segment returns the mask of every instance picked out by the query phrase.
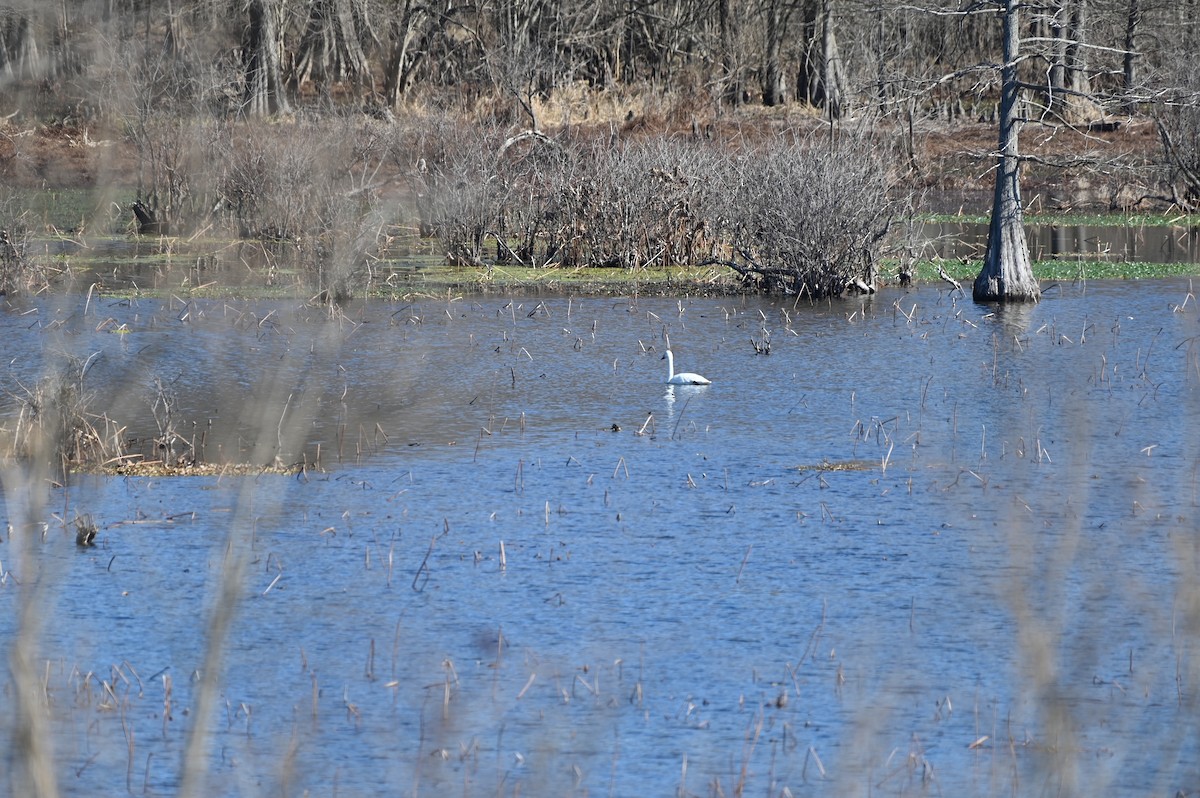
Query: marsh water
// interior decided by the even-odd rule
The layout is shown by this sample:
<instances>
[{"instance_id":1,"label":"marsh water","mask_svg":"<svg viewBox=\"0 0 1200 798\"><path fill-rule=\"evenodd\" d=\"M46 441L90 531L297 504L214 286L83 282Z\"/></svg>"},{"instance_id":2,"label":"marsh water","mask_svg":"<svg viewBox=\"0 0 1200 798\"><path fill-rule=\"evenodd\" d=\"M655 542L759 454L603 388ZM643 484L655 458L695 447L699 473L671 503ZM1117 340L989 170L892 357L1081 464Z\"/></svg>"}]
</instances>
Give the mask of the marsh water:
<instances>
[{"instance_id":1,"label":"marsh water","mask_svg":"<svg viewBox=\"0 0 1200 798\"><path fill-rule=\"evenodd\" d=\"M1035 261L1068 260L1131 263L1200 263L1200 228L1183 226L1026 224L1026 232L1031 256ZM988 225L974 222L942 222L922 224L919 237L923 245L921 257L982 259L986 249Z\"/></svg>"},{"instance_id":2,"label":"marsh water","mask_svg":"<svg viewBox=\"0 0 1200 798\"><path fill-rule=\"evenodd\" d=\"M45 692L58 787L66 794L175 793L210 643L219 644L219 697L206 747L208 794L443 795L1157 794L1200 790L1200 547L1197 508L1200 455L1200 312L1188 281L1055 284L1035 306L995 309L933 287L818 305L769 300L456 296L353 304L337 315L298 301L118 300L94 293L14 302L0 313L6 390L18 397L69 355L93 400L149 458L165 426L210 461L308 463L304 474L173 478L73 476L65 486L5 477L2 512L11 525L0 544L0 640L16 643L21 602L36 601L36 669ZM668 342L680 368L708 376L708 388L664 386ZM226 579L237 589L226 634L209 626ZM77 548L72 518L87 513L98 527L95 548ZM14 735L15 713L2 712L0 727Z\"/></svg>"}]
</instances>

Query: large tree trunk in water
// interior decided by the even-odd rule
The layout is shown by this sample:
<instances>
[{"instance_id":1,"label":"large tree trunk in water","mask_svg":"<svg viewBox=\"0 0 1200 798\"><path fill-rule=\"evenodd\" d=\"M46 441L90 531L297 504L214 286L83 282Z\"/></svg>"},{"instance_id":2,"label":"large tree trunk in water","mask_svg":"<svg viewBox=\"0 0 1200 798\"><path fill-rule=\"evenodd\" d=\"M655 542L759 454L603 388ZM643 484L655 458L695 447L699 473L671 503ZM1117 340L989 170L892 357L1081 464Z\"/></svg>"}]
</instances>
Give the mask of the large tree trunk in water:
<instances>
[{"instance_id":1,"label":"large tree trunk in water","mask_svg":"<svg viewBox=\"0 0 1200 798\"><path fill-rule=\"evenodd\" d=\"M285 93L280 66L278 29L269 0L248 0L248 21L243 44L242 58L245 80L244 107L246 115L257 116L291 113Z\"/></svg>"},{"instance_id":2,"label":"large tree trunk in water","mask_svg":"<svg viewBox=\"0 0 1200 798\"><path fill-rule=\"evenodd\" d=\"M974 284L973 295L976 301L1019 301L1038 300L1041 289L1033 275L1023 223L1023 211L1020 192L1020 177L1017 60L1019 52L1019 29L1018 0L1007 0L1004 15L1004 64L1002 72L1001 116L999 140L1000 151L987 249L983 267Z\"/></svg>"}]
</instances>

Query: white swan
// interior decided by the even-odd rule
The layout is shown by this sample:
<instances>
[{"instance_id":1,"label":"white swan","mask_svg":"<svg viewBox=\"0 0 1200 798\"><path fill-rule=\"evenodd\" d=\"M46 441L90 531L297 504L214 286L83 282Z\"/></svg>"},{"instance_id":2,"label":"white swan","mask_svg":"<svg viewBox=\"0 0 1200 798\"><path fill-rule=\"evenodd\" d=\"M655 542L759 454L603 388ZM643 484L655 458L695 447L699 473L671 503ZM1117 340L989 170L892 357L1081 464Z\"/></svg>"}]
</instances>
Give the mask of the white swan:
<instances>
[{"instance_id":1,"label":"white swan","mask_svg":"<svg viewBox=\"0 0 1200 798\"><path fill-rule=\"evenodd\" d=\"M668 373L667 384L676 385L705 385L712 384L710 380L698 374L689 372L675 373L672 350L667 349L663 357L668 363Z\"/></svg>"}]
</instances>

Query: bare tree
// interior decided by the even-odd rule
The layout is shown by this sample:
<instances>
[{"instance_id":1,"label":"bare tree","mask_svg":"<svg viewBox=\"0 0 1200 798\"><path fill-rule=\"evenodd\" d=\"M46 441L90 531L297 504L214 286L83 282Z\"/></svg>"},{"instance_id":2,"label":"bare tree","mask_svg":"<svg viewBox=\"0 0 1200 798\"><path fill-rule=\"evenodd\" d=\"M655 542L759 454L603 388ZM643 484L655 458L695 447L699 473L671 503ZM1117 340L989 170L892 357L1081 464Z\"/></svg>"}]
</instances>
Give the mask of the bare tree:
<instances>
[{"instance_id":1,"label":"bare tree","mask_svg":"<svg viewBox=\"0 0 1200 798\"><path fill-rule=\"evenodd\" d=\"M1132 114L1136 109L1136 103L1134 95L1137 84L1137 67L1138 61L1137 42L1140 31L1142 16L1139 0L1128 0L1124 40L1124 53L1122 61L1122 67L1123 87L1126 98L1125 110Z\"/></svg>"},{"instance_id":2,"label":"bare tree","mask_svg":"<svg viewBox=\"0 0 1200 798\"><path fill-rule=\"evenodd\" d=\"M312 0L309 6L306 27L295 56L295 66L290 77L294 92L311 79L326 91L331 84L347 81L360 85L370 84L370 68L363 46L363 40L370 37L362 0Z\"/></svg>"},{"instance_id":3,"label":"bare tree","mask_svg":"<svg viewBox=\"0 0 1200 798\"><path fill-rule=\"evenodd\" d=\"M782 50L787 34L789 24L796 7L795 3L784 0L770 0L764 5L763 16L765 37L761 78L763 105L774 106L786 102L787 96Z\"/></svg>"},{"instance_id":4,"label":"bare tree","mask_svg":"<svg viewBox=\"0 0 1200 798\"><path fill-rule=\"evenodd\" d=\"M270 0L247 0L247 18L242 47L242 63L244 80L243 97L245 113L252 116L262 116L290 113L291 109L285 93L281 75L279 27Z\"/></svg>"},{"instance_id":5,"label":"bare tree","mask_svg":"<svg viewBox=\"0 0 1200 798\"><path fill-rule=\"evenodd\" d=\"M718 19L720 35L721 61L721 89L718 93L722 100L732 105L740 103L742 95L742 76L738 64L738 56L735 49L739 28L734 10L735 0L718 0Z\"/></svg>"},{"instance_id":6,"label":"bare tree","mask_svg":"<svg viewBox=\"0 0 1200 798\"><path fill-rule=\"evenodd\" d=\"M1155 108L1155 120L1162 144L1167 173L1165 180L1166 200L1174 205L1192 212L1200 205L1200 106L1196 103L1200 95L1200 67L1193 62L1176 65L1173 76L1174 90Z\"/></svg>"},{"instance_id":7,"label":"bare tree","mask_svg":"<svg viewBox=\"0 0 1200 798\"><path fill-rule=\"evenodd\" d=\"M526 0L520 3L505 4L503 13L493 24L496 33L495 40L485 43L484 53L489 79L502 95L507 95L515 101L518 111L517 115L528 120L528 131L540 132L535 103L536 98L547 94L556 77L552 44L554 33L554 18L542 0Z\"/></svg>"},{"instance_id":8,"label":"bare tree","mask_svg":"<svg viewBox=\"0 0 1200 798\"><path fill-rule=\"evenodd\" d=\"M832 120L841 116L846 93L846 81L834 26L833 0L808 0L805 5L805 16L804 25L806 45L798 77L798 96L812 105L824 109Z\"/></svg>"},{"instance_id":9,"label":"bare tree","mask_svg":"<svg viewBox=\"0 0 1200 798\"><path fill-rule=\"evenodd\" d=\"M38 70L38 50L35 33L29 16L13 8L0 7L0 76L24 78L34 77Z\"/></svg>"},{"instance_id":10,"label":"bare tree","mask_svg":"<svg viewBox=\"0 0 1200 798\"><path fill-rule=\"evenodd\" d=\"M1037 300L1040 295L1040 288L1033 272L1024 228L1020 186L1020 171L1019 136L1021 124L1018 105L1019 84L1017 75L1020 44L1020 0L1005 0L1002 21L1004 30L999 133L999 162L997 170L987 248L982 269L974 282L973 295L976 301L1014 301Z\"/></svg>"},{"instance_id":11,"label":"bare tree","mask_svg":"<svg viewBox=\"0 0 1200 798\"><path fill-rule=\"evenodd\" d=\"M385 102L389 108L396 108L412 82L416 68L428 52L428 41L439 27L443 17L433 12L423 3L418 0L398 0L389 11L390 21L388 27L389 44L387 61L384 73L384 88Z\"/></svg>"}]
</instances>

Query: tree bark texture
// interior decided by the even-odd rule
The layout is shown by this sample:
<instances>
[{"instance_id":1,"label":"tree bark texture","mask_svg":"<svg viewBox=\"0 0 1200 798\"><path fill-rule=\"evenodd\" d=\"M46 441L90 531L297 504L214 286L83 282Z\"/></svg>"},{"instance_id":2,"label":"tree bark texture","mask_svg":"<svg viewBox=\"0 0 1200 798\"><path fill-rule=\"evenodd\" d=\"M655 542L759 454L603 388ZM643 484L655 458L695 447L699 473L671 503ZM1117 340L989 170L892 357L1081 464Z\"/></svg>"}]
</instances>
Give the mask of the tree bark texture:
<instances>
[{"instance_id":1,"label":"tree bark texture","mask_svg":"<svg viewBox=\"0 0 1200 798\"><path fill-rule=\"evenodd\" d=\"M371 70L361 44L362 15L349 0L314 0L310 6L307 26L298 50L293 79L297 87L311 79L323 87L342 81L368 82Z\"/></svg>"},{"instance_id":2,"label":"tree bark texture","mask_svg":"<svg viewBox=\"0 0 1200 798\"><path fill-rule=\"evenodd\" d=\"M841 60L834 30L832 8L833 0L820 0L820 27L822 39L821 50L821 70L820 97L821 103L831 120L841 117L845 82Z\"/></svg>"},{"instance_id":3,"label":"tree bark texture","mask_svg":"<svg viewBox=\"0 0 1200 798\"><path fill-rule=\"evenodd\" d=\"M1123 56L1122 70L1123 74L1123 86L1126 97L1126 111L1131 114L1135 112L1137 104L1134 98L1138 77L1137 69L1138 55L1136 48L1142 14L1138 0L1129 0L1127 10L1124 43L1125 52Z\"/></svg>"},{"instance_id":4,"label":"tree bark texture","mask_svg":"<svg viewBox=\"0 0 1200 798\"><path fill-rule=\"evenodd\" d=\"M248 20L242 50L242 61L245 84L244 89L244 112L251 116L263 116L290 113L290 107L285 94L280 65L280 46L278 28L269 0L248 0Z\"/></svg>"},{"instance_id":5,"label":"tree bark texture","mask_svg":"<svg viewBox=\"0 0 1200 798\"><path fill-rule=\"evenodd\" d=\"M735 43L737 36L736 20L734 15L733 0L718 0L718 15L721 55L721 89L718 95L722 101L732 106L740 104L742 91L741 80L735 52Z\"/></svg>"},{"instance_id":6,"label":"tree bark texture","mask_svg":"<svg viewBox=\"0 0 1200 798\"><path fill-rule=\"evenodd\" d=\"M1071 5L1070 22L1071 40L1067 43L1066 62L1070 89L1078 94L1088 93L1091 88L1088 75L1087 50L1084 44L1088 42L1088 17L1087 0L1074 0Z\"/></svg>"},{"instance_id":7,"label":"tree bark texture","mask_svg":"<svg viewBox=\"0 0 1200 798\"><path fill-rule=\"evenodd\" d=\"M1040 298L1040 288L1033 274L1023 222L1020 182L1018 83L1017 73L1020 39L1019 0L1006 0L1003 22L1003 44L1004 58L1000 115L999 156L988 241L984 264L974 284L973 294L975 301L986 302L1031 301Z\"/></svg>"},{"instance_id":8,"label":"tree bark texture","mask_svg":"<svg viewBox=\"0 0 1200 798\"><path fill-rule=\"evenodd\" d=\"M426 17L424 8L410 0L402 0L391 12L390 34L391 42L387 65L384 78L385 101L390 108L396 109L412 81L412 76L424 53L423 49L415 46L421 35L418 29L419 22Z\"/></svg>"},{"instance_id":9,"label":"tree bark texture","mask_svg":"<svg viewBox=\"0 0 1200 798\"><path fill-rule=\"evenodd\" d=\"M1085 121L1093 111L1081 97L1090 91L1085 52L1086 32L1087 0L1058 0L1050 17L1048 34L1052 41L1049 51L1049 68L1047 72L1047 105L1058 119L1070 123Z\"/></svg>"},{"instance_id":10,"label":"tree bark texture","mask_svg":"<svg viewBox=\"0 0 1200 798\"><path fill-rule=\"evenodd\" d=\"M787 98L782 65L782 47L790 14L790 9L784 9L781 2L774 2L765 10L766 18L764 60L762 70L762 91L763 105L770 107L785 103Z\"/></svg>"},{"instance_id":11,"label":"tree bark texture","mask_svg":"<svg viewBox=\"0 0 1200 798\"><path fill-rule=\"evenodd\" d=\"M38 49L28 16L12 8L0 8L0 74L6 77L27 78L34 77L38 61Z\"/></svg>"},{"instance_id":12,"label":"tree bark texture","mask_svg":"<svg viewBox=\"0 0 1200 798\"><path fill-rule=\"evenodd\" d=\"M833 0L808 0L804 6L804 35L806 44L803 58L797 78L798 97L809 104L823 109L831 119L841 118L846 90L846 79L833 24Z\"/></svg>"}]
</instances>

